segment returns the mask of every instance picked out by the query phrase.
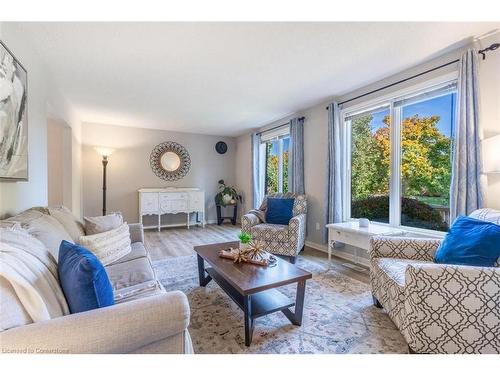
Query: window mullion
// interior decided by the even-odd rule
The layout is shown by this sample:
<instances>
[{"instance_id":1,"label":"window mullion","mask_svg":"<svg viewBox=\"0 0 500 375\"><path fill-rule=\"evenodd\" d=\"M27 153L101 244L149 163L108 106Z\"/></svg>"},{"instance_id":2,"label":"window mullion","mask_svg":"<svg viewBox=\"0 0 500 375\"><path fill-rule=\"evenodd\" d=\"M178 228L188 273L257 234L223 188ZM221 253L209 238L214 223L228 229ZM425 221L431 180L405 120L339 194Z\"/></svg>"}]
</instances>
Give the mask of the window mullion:
<instances>
[{"instance_id":1,"label":"window mullion","mask_svg":"<svg viewBox=\"0 0 500 375\"><path fill-rule=\"evenodd\" d=\"M343 170L342 175L346 175L343 184L344 197L343 202L344 205L343 210L345 217L344 219L351 219L351 203L352 199L351 192L351 151L351 120L345 120L345 132L343 135L342 140L343 148L342 152L345 157L343 161Z\"/></svg>"},{"instance_id":2,"label":"window mullion","mask_svg":"<svg viewBox=\"0 0 500 375\"><path fill-rule=\"evenodd\" d=\"M283 139L280 138L278 141L278 192L281 193L283 192Z\"/></svg>"},{"instance_id":3,"label":"window mullion","mask_svg":"<svg viewBox=\"0 0 500 375\"><path fill-rule=\"evenodd\" d=\"M393 226L400 226L401 222L401 124L402 120L401 115L401 106L394 106L394 102L391 102L391 123L390 146L391 167L390 170L390 204L389 223Z\"/></svg>"}]
</instances>

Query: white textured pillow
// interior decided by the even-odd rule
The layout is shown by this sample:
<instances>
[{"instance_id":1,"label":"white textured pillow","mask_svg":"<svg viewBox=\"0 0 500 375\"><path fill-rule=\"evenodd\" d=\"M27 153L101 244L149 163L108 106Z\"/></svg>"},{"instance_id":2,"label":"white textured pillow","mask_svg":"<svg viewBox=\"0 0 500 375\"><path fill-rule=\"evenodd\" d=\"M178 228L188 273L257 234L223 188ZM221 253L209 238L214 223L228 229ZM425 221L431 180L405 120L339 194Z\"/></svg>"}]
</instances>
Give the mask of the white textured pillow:
<instances>
[{"instance_id":1,"label":"white textured pillow","mask_svg":"<svg viewBox=\"0 0 500 375\"><path fill-rule=\"evenodd\" d=\"M100 260L103 265L107 265L125 256L131 252L131 243L129 229L127 223L124 223L117 228L106 232L85 236L81 236L78 243L95 254L98 259Z\"/></svg>"},{"instance_id":2,"label":"white textured pillow","mask_svg":"<svg viewBox=\"0 0 500 375\"><path fill-rule=\"evenodd\" d=\"M88 217L84 217L84 223L85 231L86 235L91 235L106 232L117 228L123 224L123 218L121 212L116 212L104 216Z\"/></svg>"}]
</instances>

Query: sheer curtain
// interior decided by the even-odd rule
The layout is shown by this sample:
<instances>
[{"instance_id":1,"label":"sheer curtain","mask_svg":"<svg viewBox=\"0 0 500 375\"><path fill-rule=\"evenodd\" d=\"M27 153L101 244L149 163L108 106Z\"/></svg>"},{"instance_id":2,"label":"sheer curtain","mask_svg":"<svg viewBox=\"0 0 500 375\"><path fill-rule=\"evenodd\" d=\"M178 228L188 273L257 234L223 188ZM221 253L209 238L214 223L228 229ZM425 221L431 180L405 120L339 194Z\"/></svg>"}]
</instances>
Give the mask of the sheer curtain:
<instances>
[{"instance_id":1,"label":"sheer curtain","mask_svg":"<svg viewBox=\"0 0 500 375\"><path fill-rule=\"evenodd\" d=\"M252 176L253 198L253 208L258 208L260 205L263 198L261 189L259 169L260 165L260 151L261 137L259 133L254 133L251 135L252 151Z\"/></svg>"},{"instance_id":2,"label":"sheer curtain","mask_svg":"<svg viewBox=\"0 0 500 375\"><path fill-rule=\"evenodd\" d=\"M290 137L288 173L289 191L299 194L305 194L304 181L304 130L303 132L304 117L291 119L290 122Z\"/></svg>"},{"instance_id":3,"label":"sheer curtain","mask_svg":"<svg viewBox=\"0 0 500 375\"><path fill-rule=\"evenodd\" d=\"M343 221L343 204L342 200L343 196L342 173L343 173L342 132L340 113L340 108L337 102L333 102L328 107L328 141L327 164L327 172L326 223L334 223ZM324 239L327 241L327 232L325 229Z\"/></svg>"},{"instance_id":4,"label":"sheer curtain","mask_svg":"<svg viewBox=\"0 0 500 375\"><path fill-rule=\"evenodd\" d=\"M470 49L462 55L459 64L457 110L457 120L454 137L451 186L450 185L450 224L458 215L466 215L483 206L483 190L481 178L481 171L482 167L479 128L478 85L478 77L477 68L478 64L477 53L474 49Z\"/></svg>"}]
</instances>

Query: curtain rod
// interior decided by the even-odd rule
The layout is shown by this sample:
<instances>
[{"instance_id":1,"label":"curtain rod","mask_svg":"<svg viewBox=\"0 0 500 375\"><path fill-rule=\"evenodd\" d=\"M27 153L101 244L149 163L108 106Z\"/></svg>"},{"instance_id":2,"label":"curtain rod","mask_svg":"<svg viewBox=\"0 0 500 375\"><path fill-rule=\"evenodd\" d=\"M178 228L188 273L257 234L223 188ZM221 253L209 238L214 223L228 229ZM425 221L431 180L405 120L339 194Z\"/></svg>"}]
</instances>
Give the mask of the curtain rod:
<instances>
[{"instance_id":1,"label":"curtain rod","mask_svg":"<svg viewBox=\"0 0 500 375\"><path fill-rule=\"evenodd\" d=\"M280 125L267 129L261 131L256 133L257 135L261 135L262 134L285 126L289 126L289 122L281 125ZM303 120L306 118L304 117L299 117L298 120Z\"/></svg>"},{"instance_id":2,"label":"curtain rod","mask_svg":"<svg viewBox=\"0 0 500 375\"><path fill-rule=\"evenodd\" d=\"M339 106L344 104L358 99L399 84L418 77L453 64L459 62L461 59L456 59L449 62L427 70L422 72L398 81L368 92L357 96L353 98L338 103ZM492 51L497 49L500 47L500 43L495 43L484 49L478 51L478 53L482 55L484 61L486 57L485 52ZM328 106L326 108L328 111Z\"/></svg>"}]
</instances>

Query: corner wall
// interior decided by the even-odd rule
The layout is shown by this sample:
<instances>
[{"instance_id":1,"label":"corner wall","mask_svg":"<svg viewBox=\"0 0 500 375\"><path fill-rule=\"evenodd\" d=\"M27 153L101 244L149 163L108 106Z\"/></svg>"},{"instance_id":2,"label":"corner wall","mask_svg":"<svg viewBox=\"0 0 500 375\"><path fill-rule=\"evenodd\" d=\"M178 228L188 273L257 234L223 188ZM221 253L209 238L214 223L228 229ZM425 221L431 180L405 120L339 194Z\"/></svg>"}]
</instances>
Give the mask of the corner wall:
<instances>
[{"instance_id":1,"label":"corner wall","mask_svg":"<svg viewBox=\"0 0 500 375\"><path fill-rule=\"evenodd\" d=\"M74 137L80 138L77 119L73 115L68 105L53 84L50 73L25 35L15 23L4 22L0 24L0 38L28 71L28 156L29 180L25 182L0 181L0 218L8 217L33 206L43 206L48 204L48 183L47 162L48 158L47 139L47 121L49 117L65 120L72 128ZM79 215L80 207L79 165L76 161L73 171L72 180L73 180L72 193L73 197L79 197L73 205L74 212ZM78 142L73 145L73 153L72 158L78 160L80 149Z\"/></svg>"},{"instance_id":2,"label":"corner wall","mask_svg":"<svg viewBox=\"0 0 500 375\"><path fill-rule=\"evenodd\" d=\"M230 185L235 184L235 164L236 150L234 138L213 136L111 125L83 123L82 128L83 150L82 156L83 198L83 213L87 216L102 215L102 159L93 146L104 146L114 148L114 152L109 158L107 169L107 212L121 211L128 223L138 222L138 188L157 188L170 186L179 187L197 187L205 191L206 219L215 223L216 217L214 198L218 188L218 180L223 179ZM180 180L171 182L160 179L152 171L149 162L150 153L157 144L166 141L174 141L184 146L189 152L191 159L191 168L187 175ZM186 223L186 214L162 216L162 224ZM228 152L222 156L215 151L215 143L221 140L228 144ZM144 217L145 224L154 223L155 217Z\"/></svg>"}]
</instances>

